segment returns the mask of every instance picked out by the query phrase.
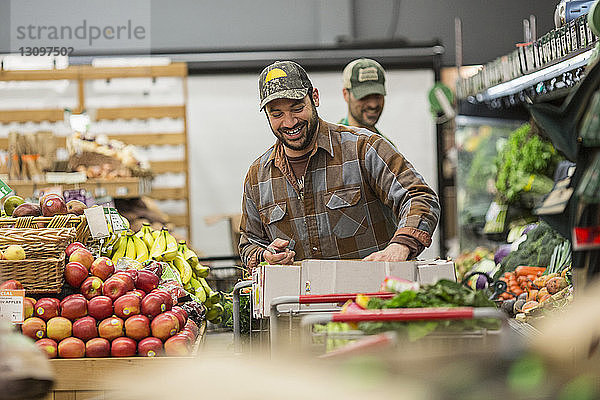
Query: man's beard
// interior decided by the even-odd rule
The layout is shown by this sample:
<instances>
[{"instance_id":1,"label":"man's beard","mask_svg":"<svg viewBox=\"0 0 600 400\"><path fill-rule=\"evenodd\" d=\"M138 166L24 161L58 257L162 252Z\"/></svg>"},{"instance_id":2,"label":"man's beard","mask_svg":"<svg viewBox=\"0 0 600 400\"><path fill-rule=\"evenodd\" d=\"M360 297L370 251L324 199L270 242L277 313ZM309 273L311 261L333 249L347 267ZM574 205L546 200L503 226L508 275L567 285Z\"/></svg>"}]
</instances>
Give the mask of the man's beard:
<instances>
[{"instance_id":1,"label":"man's beard","mask_svg":"<svg viewBox=\"0 0 600 400\"><path fill-rule=\"evenodd\" d=\"M306 126L305 134L297 139L292 141L287 139L283 132L273 130L272 125L271 128L273 133L283 144L285 146L292 150L299 151L307 149L312 143L318 127L318 114L315 106L312 106L312 111L310 119L307 121L299 121L292 129L285 129L289 131L299 128L303 129Z\"/></svg>"},{"instance_id":2,"label":"man's beard","mask_svg":"<svg viewBox=\"0 0 600 400\"><path fill-rule=\"evenodd\" d=\"M378 107L375 109L368 109L378 113L377 117L374 121L367 119L363 117L363 113L366 109L360 108L357 109L356 104L351 104L349 107L349 112L352 117L356 121L360 124L366 127L373 128L378 121L381 115L382 108Z\"/></svg>"}]
</instances>

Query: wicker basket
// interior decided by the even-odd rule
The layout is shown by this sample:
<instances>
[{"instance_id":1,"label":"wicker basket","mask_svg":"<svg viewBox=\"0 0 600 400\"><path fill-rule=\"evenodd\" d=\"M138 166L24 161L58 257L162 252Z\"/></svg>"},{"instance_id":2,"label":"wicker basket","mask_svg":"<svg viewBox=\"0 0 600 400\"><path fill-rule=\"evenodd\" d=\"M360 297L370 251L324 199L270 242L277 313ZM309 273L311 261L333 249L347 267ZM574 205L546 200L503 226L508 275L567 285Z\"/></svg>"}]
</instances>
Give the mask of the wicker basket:
<instances>
[{"instance_id":1,"label":"wicker basket","mask_svg":"<svg viewBox=\"0 0 600 400\"><path fill-rule=\"evenodd\" d=\"M66 247L75 240L85 243L89 237L89 231L84 217L69 215L59 215L52 217L25 217L0 219L0 249L4 250L10 245L19 245L24 248L27 258L19 261L0 260L0 281L15 279L22 283L27 292L32 294L53 293L60 293L64 282L65 252Z\"/></svg>"}]
</instances>

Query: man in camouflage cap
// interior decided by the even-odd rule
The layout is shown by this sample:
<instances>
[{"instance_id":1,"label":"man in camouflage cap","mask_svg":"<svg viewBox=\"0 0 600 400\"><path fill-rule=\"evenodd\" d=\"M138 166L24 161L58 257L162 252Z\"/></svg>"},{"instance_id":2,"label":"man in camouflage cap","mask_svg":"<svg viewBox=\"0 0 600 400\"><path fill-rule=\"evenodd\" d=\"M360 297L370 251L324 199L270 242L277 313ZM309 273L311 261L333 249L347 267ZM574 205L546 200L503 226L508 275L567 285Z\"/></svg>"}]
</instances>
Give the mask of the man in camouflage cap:
<instances>
[{"instance_id":1,"label":"man in camouflage cap","mask_svg":"<svg viewBox=\"0 0 600 400\"><path fill-rule=\"evenodd\" d=\"M332 124L320 119L317 112L319 93L302 67L293 61L280 61L267 66L259 76L260 110L264 110L269 126L278 141L253 162L245 178L242 205L241 236L239 248L243 263L251 269L263 261L273 264L289 264L296 260L308 259L357 259L391 261L401 261L414 257L431 244L431 237L438 221L440 211L437 196L410 164L390 143L369 130Z\"/></svg>"},{"instance_id":2,"label":"man in camouflage cap","mask_svg":"<svg viewBox=\"0 0 600 400\"><path fill-rule=\"evenodd\" d=\"M340 124L361 127L368 129L376 133L381 133L374 127L381 115L384 105L384 96L386 95L385 84L385 72L382 66L375 60L364 58L360 58L349 63L343 70L343 95L348 107L348 113L346 117L339 121Z\"/></svg>"}]
</instances>

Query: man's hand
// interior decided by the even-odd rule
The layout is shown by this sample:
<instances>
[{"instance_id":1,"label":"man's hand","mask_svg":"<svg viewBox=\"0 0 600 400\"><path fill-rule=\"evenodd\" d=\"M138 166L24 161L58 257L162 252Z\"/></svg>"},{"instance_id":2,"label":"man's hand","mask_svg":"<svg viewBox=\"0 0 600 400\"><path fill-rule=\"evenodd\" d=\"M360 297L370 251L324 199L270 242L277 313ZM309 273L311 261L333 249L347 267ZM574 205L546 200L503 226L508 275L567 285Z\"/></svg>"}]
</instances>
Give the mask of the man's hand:
<instances>
[{"instance_id":1,"label":"man's hand","mask_svg":"<svg viewBox=\"0 0 600 400\"><path fill-rule=\"evenodd\" d=\"M265 261L272 265L283 265L292 264L294 261L295 252L287 248L290 241L277 238L268 246L274 248L277 252L276 254L272 254L269 250L265 250L263 254Z\"/></svg>"},{"instance_id":2,"label":"man's hand","mask_svg":"<svg viewBox=\"0 0 600 400\"><path fill-rule=\"evenodd\" d=\"M386 261L393 262L406 261L410 253L410 249L406 246L402 244L396 243L390 243L385 249L371 254L363 259L365 261Z\"/></svg>"}]
</instances>

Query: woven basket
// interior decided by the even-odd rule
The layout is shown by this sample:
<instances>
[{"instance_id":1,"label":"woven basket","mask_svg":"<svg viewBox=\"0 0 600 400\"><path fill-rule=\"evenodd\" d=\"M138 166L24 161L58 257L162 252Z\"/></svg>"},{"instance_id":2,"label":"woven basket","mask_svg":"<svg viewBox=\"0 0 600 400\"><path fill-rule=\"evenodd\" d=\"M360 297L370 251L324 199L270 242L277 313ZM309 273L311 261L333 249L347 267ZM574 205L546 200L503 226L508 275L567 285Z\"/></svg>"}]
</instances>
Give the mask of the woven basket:
<instances>
[{"instance_id":1,"label":"woven basket","mask_svg":"<svg viewBox=\"0 0 600 400\"><path fill-rule=\"evenodd\" d=\"M89 237L89 232L85 218L73 215L60 215L52 217L25 217L0 219L0 250L4 251L9 245L19 245L23 247L27 258L19 261L5 260L0 260L0 281L15 279L22 283L27 292L32 294L53 293L60 293L64 282L65 252L66 247L75 240L85 243Z\"/></svg>"},{"instance_id":2,"label":"woven basket","mask_svg":"<svg viewBox=\"0 0 600 400\"><path fill-rule=\"evenodd\" d=\"M85 244L91 236L87 224L85 216L79 216L71 214L66 215L57 215L53 217L29 217L7 218L0 218L0 230L3 228L25 228L34 229L57 228L75 228L76 232L75 240Z\"/></svg>"}]
</instances>

